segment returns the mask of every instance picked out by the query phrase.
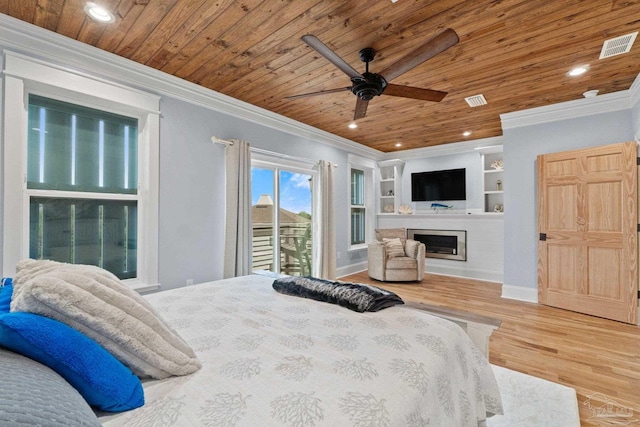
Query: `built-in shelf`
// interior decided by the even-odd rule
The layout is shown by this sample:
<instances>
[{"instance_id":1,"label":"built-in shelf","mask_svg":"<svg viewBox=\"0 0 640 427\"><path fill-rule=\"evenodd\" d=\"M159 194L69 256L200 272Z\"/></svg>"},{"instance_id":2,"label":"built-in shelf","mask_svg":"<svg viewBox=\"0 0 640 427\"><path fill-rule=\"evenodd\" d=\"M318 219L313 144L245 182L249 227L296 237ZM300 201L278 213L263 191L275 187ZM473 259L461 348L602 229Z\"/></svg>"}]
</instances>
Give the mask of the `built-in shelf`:
<instances>
[{"instance_id":1,"label":"built-in shelf","mask_svg":"<svg viewBox=\"0 0 640 427\"><path fill-rule=\"evenodd\" d=\"M379 173L378 180L379 185L378 192L378 214L383 215L390 215L397 214L401 198L401 188L402 169L405 163L400 160L386 160L378 162L378 169Z\"/></svg>"},{"instance_id":2,"label":"built-in shelf","mask_svg":"<svg viewBox=\"0 0 640 427\"><path fill-rule=\"evenodd\" d=\"M494 162L502 160L503 156L503 151L502 146L494 146L481 149L480 150L483 177L482 175L484 203L484 212L504 212L504 203L503 194L504 190L503 173L503 168L496 168L491 166Z\"/></svg>"}]
</instances>

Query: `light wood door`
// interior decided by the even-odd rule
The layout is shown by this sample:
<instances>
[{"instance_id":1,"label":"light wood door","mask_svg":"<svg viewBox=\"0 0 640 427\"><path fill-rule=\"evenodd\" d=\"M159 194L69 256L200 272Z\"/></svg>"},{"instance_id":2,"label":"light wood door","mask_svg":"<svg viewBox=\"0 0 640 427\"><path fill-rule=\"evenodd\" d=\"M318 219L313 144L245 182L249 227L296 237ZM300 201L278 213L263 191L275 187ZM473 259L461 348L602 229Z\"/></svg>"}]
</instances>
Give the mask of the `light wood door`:
<instances>
[{"instance_id":1,"label":"light wood door","mask_svg":"<svg viewBox=\"0 0 640 427\"><path fill-rule=\"evenodd\" d=\"M637 244L637 182L636 143L630 142L600 147L538 156L538 222L540 237L538 248L538 290L540 303L579 312L629 323L637 323L637 291L638 287Z\"/></svg>"}]
</instances>

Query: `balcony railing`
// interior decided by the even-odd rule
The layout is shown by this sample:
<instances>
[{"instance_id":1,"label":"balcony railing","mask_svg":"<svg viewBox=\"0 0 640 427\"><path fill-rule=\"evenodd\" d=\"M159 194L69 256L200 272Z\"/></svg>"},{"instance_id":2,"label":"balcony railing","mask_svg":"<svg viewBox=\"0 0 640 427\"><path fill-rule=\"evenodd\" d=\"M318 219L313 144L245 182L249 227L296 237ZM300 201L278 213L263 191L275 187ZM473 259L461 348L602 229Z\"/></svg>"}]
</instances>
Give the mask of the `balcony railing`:
<instances>
[{"instance_id":1,"label":"balcony railing","mask_svg":"<svg viewBox=\"0 0 640 427\"><path fill-rule=\"evenodd\" d=\"M311 275L312 252L311 223L297 223L295 224L287 224L280 227L278 236L280 239L280 272L285 274L294 275ZM274 271L274 235L272 226L263 224L254 224L253 229L253 245L252 249L253 265L252 263L253 270L263 270Z\"/></svg>"}]
</instances>

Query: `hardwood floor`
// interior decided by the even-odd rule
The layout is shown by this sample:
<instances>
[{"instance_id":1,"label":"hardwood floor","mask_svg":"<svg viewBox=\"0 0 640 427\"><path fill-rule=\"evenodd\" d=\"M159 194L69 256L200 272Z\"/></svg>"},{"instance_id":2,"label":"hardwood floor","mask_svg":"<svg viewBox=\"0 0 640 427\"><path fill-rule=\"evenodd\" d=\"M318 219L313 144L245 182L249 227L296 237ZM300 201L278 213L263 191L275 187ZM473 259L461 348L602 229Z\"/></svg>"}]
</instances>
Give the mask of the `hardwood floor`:
<instances>
[{"instance_id":1,"label":"hardwood floor","mask_svg":"<svg viewBox=\"0 0 640 427\"><path fill-rule=\"evenodd\" d=\"M569 386L576 390L582 426L625 425L640 426L640 327L537 304L501 298L501 284L453 277L427 274L421 283L409 282L380 282L370 279L366 271L340 278L342 280L373 284L395 292L407 301L422 301L430 304L449 307L500 319L502 324L493 334L490 340L490 363ZM604 415L612 413L617 416L608 418ZM595 411L600 408L599 417Z\"/></svg>"}]
</instances>

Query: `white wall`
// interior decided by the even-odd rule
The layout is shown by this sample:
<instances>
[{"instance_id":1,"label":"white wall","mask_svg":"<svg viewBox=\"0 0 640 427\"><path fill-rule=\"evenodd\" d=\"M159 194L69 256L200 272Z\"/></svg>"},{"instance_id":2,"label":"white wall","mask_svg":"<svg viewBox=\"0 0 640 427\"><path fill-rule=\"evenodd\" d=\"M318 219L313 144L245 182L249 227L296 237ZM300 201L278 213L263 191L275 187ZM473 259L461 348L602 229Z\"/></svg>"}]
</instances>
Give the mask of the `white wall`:
<instances>
[{"instance_id":1,"label":"white wall","mask_svg":"<svg viewBox=\"0 0 640 427\"><path fill-rule=\"evenodd\" d=\"M224 175L224 149L222 145L210 143L212 134L225 139L235 138L247 140L254 147L270 151L304 158L329 160L337 164L335 192L337 250L344 255L337 262L338 267L359 263L366 258L366 252L347 253L347 186L342 184L347 180L347 152L339 149L284 132L172 98L163 97L161 102L160 199L159 215L160 227L160 281L164 289L185 285L186 279L194 279L195 283L222 278L224 245L224 210L225 198Z\"/></svg>"},{"instance_id":2,"label":"white wall","mask_svg":"<svg viewBox=\"0 0 640 427\"><path fill-rule=\"evenodd\" d=\"M184 285L187 279L192 279L197 283L222 277L223 265L223 233L225 195L224 190L224 147L212 144L210 139L215 127L209 111L169 98L163 98L161 102L160 159L159 232L159 276L163 289Z\"/></svg>"},{"instance_id":3,"label":"white wall","mask_svg":"<svg viewBox=\"0 0 640 427\"><path fill-rule=\"evenodd\" d=\"M536 157L541 154L584 148L633 140L634 131L629 107L601 113L595 112L583 116L505 128L503 133L504 149L504 203L506 207L504 215L505 252L504 269L504 284L503 295L532 300L537 300L537 245L538 239L537 224Z\"/></svg>"},{"instance_id":4,"label":"white wall","mask_svg":"<svg viewBox=\"0 0 640 427\"><path fill-rule=\"evenodd\" d=\"M381 216L379 222L380 228L394 228L399 227L421 229L450 230L461 230L466 231L466 261L431 258L425 258L425 268L427 272L503 283L504 248L503 219L501 215L471 214L432 214L394 215Z\"/></svg>"},{"instance_id":5,"label":"white wall","mask_svg":"<svg viewBox=\"0 0 640 427\"><path fill-rule=\"evenodd\" d=\"M455 201L449 202L457 209L477 209L482 212L483 206L483 196L482 181L481 160L480 156L477 152L473 151L459 154L410 159L405 161L402 179L402 199L401 204L411 205L415 211L425 211L430 210L431 202L411 202L411 174L415 172L419 172L460 168L466 168L466 187L467 201Z\"/></svg>"},{"instance_id":6,"label":"white wall","mask_svg":"<svg viewBox=\"0 0 640 427\"><path fill-rule=\"evenodd\" d=\"M0 50L10 50L117 84L121 84L161 96L160 148L159 253L159 278L163 289L183 286L188 278L197 282L222 279L222 262L224 227L223 147L211 143L211 136L246 139L255 147L283 154L317 160L324 159L336 163L335 207L337 219L335 228L337 249L342 255L337 261L337 268L363 263L366 259L366 251L348 252L347 220L348 216L347 179L347 154L352 151L362 157L379 158L382 153L359 145L345 139L241 102L158 71L7 16L0 14Z\"/></svg>"}]
</instances>

